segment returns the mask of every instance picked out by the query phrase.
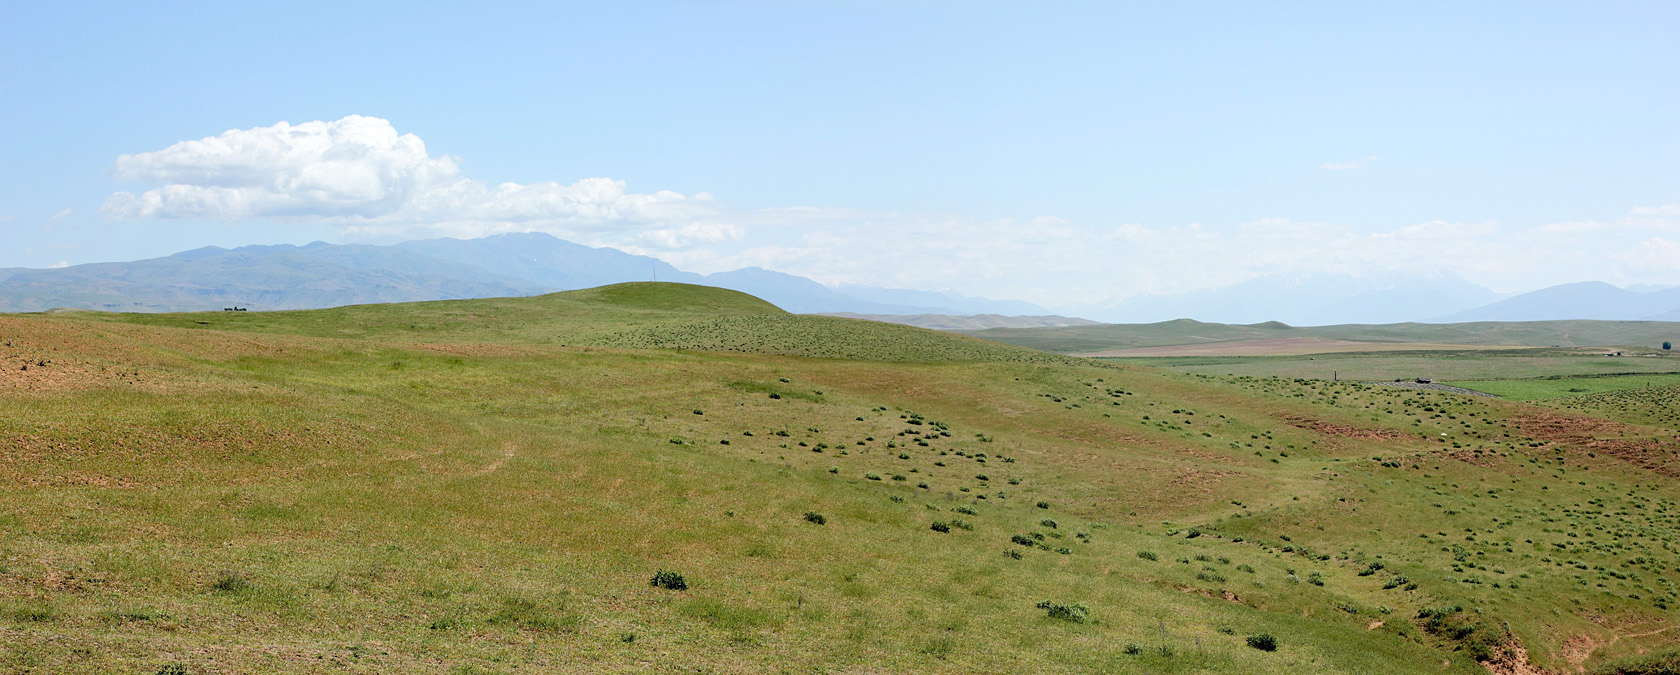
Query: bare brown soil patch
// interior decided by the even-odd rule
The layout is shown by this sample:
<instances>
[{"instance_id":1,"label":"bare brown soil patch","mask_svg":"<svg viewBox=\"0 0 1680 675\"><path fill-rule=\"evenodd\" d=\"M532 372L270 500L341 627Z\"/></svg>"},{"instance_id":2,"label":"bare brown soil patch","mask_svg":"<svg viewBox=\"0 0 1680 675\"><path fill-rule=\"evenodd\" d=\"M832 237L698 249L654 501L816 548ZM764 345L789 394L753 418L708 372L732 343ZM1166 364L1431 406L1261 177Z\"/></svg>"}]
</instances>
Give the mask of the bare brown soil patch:
<instances>
[{"instance_id":1,"label":"bare brown soil patch","mask_svg":"<svg viewBox=\"0 0 1680 675\"><path fill-rule=\"evenodd\" d=\"M1595 453L1606 454L1644 469L1667 476L1680 476L1680 467L1676 466L1673 454L1663 441L1649 437L1627 438L1620 435L1638 430L1620 423L1591 417L1559 414L1554 412L1537 412L1516 419L1517 426L1523 433L1533 438Z\"/></svg>"},{"instance_id":2,"label":"bare brown soil patch","mask_svg":"<svg viewBox=\"0 0 1680 675\"><path fill-rule=\"evenodd\" d=\"M1409 438L1409 434L1393 429L1373 429L1329 422L1296 415L1289 415L1281 418L1287 423L1294 427L1334 436L1365 440L1398 440Z\"/></svg>"},{"instance_id":3,"label":"bare brown soil patch","mask_svg":"<svg viewBox=\"0 0 1680 675\"><path fill-rule=\"evenodd\" d=\"M1481 664L1493 675L1547 675L1547 671L1530 664L1527 652L1522 646L1513 641L1492 648L1490 658Z\"/></svg>"},{"instance_id":4,"label":"bare brown soil patch","mask_svg":"<svg viewBox=\"0 0 1680 675\"><path fill-rule=\"evenodd\" d=\"M1606 640L1599 639L1587 634L1580 634L1569 639L1561 646L1561 654L1576 672L1584 672L1584 664L1600 646L1608 644Z\"/></svg>"}]
</instances>

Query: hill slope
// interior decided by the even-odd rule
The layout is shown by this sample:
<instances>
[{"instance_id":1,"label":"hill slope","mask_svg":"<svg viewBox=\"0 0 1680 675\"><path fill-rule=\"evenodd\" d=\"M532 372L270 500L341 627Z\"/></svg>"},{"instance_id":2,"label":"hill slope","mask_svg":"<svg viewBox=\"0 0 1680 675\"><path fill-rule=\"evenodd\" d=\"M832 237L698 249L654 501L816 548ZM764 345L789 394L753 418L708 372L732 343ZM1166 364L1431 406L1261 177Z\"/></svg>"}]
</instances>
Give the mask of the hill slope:
<instances>
[{"instance_id":1,"label":"hill slope","mask_svg":"<svg viewBox=\"0 0 1680 675\"><path fill-rule=\"evenodd\" d=\"M1667 417L1591 417L1523 404L1311 380L1191 376L1059 358L1013 363L1021 349L902 326L789 315L741 293L672 284L632 284L542 297L276 312L135 315L81 314L0 316L0 672L142 672L590 672L1483 673L1479 660L1568 671L1673 649L1680 524L1680 449ZM614 336L718 339L717 322L788 321L848 344L850 328L893 331L883 345L938 351L979 344L976 359L923 362L631 348Z\"/></svg>"}]
</instances>

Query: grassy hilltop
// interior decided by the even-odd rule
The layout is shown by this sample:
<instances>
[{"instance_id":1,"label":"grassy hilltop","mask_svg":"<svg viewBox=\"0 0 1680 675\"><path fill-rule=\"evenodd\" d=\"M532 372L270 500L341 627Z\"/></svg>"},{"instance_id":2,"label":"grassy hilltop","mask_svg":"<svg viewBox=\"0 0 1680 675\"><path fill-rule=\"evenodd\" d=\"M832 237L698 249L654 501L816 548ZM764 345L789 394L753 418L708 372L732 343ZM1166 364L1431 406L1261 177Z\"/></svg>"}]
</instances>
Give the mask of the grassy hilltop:
<instances>
[{"instance_id":1,"label":"grassy hilltop","mask_svg":"<svg viewBox=\"0 0 1680 675\"><path fill-rule=\"evenodd\" d=\"M0 329L0 673L1022 672L1473 673L1498 668L1653 670L1675 644L1680 431L1669 390L1597 393L1569 408L1317 380L1188 373L1077 359L907 326L787 314L748 295L676 284L628 284L531 298L455 301L273 313L3 315ZM650 585L657 572L680 574L682 589Z\"/></svg>"}]
</instances>

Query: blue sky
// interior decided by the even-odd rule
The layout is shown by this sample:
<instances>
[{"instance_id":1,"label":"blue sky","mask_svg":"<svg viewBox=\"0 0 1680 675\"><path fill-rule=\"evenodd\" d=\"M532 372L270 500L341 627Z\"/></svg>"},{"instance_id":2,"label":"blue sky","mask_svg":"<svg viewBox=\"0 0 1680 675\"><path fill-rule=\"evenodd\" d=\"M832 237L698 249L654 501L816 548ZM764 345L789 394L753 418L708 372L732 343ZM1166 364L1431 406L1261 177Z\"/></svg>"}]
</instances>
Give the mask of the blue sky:
<instances>
[{"instance_id":1,"label":"blue sky","mask_svg":"<svg viewBox=\"0 0 1680 675\"><path fill-rule=\"evenodd\" d=\"M1225 285L1264 275L1385 271L1455 274L1505 292L1591 278L1620 283L1680 283L1680 4L1662 3L1295 4L943 3L235 3L159 5L4 2L0 33L0 266L36 267L156 256L205 245L372 241L532 230L657 256L698 272L758 264L827 281L955 290L1062 306ZM189 142L242 131L214 152Z\"/></svg>"}]
</instances>

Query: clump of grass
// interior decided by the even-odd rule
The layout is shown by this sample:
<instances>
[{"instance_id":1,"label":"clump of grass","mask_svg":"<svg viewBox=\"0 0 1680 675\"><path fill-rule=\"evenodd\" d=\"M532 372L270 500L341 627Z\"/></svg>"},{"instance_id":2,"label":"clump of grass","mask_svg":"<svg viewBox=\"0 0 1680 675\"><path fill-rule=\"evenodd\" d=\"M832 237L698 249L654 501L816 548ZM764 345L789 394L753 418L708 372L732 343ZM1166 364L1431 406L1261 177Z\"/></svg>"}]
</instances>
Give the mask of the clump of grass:
<instances>
[{"instance_id":1,"label":"clump of grass","mask_svg":"<svg viewBox=\"0 0 1680 675\"><path fill-rule=\"evenodd\" d=\"M1278 642L1275 637L1267 633L1261 633L1259 634L1251 635L1246 638L1248 646L1262 651L1271 652L1276 650L1278 646Z\"/></svg>"},{"instance_id":2,"label":"clump of grass","mask_svg":"<svg viewBox=\"0 0 1680 675\"><path fill-rule=\"evenodd\" d=\"M223 570L218 575L217 579L211 586L213 590L222 592L233 593L242 592L251 589L251 584L242 572L234 570Z\"/></svg>"},{"instance_id":3,"label":"clump of grass","mask_svg":"<svg viewBox=\"0 0 1680 675\"><path fill-rule=\"evenodd\" d=\"M1151 551L1140 551L1136 554L1138 558L1151 561L1158 561L1159 558L1157 554Z\"/></svg>"},{"instance_id":4,"label":"clump of grass","mask_svg":"<svg viewBox=\"0 0 1680 675\"><path fill-rule=\"evenodd\" d=\"M1058 524L1055 520L1051 519L1045 519L1040 522L1042 526L1054 529L1058 529Z\"/></svg>"},{"instance_id":5,"label":"clump of grass","mask_svg":"<svg viewBox=\"0 0 1680 675\"><path fill-rule=\"evenodd\" d=\"M1049 509L1051 505L1046 501L1039 501L1036 503L1036 507L1042 509Z\"/></svg>"},{"instance_id":6,"label":"clump of grass","mask_svg":"<svg viewBox=\"0 0 1680 675\"><path fill-rule=\"evenodd\" d=\"M1018 545L1031 547L1036 545L1036 540L1027 535L1016 534L1011 537L1011 542Z\"/></svg>"},{"instance_id":7,"label":"clump of grass","mask_svg":"<svg viewBox=\"0 0 1680 675\"><path fill-rule=\"evenodd\" d=\"M687 590L689 586L685 578L682 574L662 569L655 574L650 580L650 586L672 590Z\"/></svg>"},{"instance_id":8,"label":"clump of grass","mask_svg":"<svg viewBox=\"0 0 1680 675\"><path fill-rule=\"evenodd\" d=\"M825 525L827 521L825 516L823 514L812 511L810 512L806 512L803 517L808 522L818 525Z\"/></svg>"},{"instance_id":9,"label":"clump of grass","mask_svg":"<svg viewBox=\"0 0 1680 675\"><path fill-rule=\"evenodd\" d=\"M510 625L540 631L574 632L581 623L581 619L574 615L567 613L558 604L541 602L531 598L521 597L510 597L504 599L501 607L488 618L488 623Z\"/></svg>"},{"instance_id":10,"label":"clump of grass","mask_svg":"<svg viewBox=\"0 0 1680 675\"><path fill-rule=\"evenodd\" d=\"M1087 621L1089 616L1089 608L1079 603L1066 604L1049 600L1044 600L1037 604L1038 608L1046 610L1048 618L1078 623L1083 623Z\"/></svg>"},{"instance_id":11,"label":"clump of grass","mask_svg":"<svg viewBox=\"0 0 1680 675\"><path fill-rule=\"evenodd\" d=\"M0 609L0 616L17 622L43 622L52 621L54 614L52 609L44 605L33 604Z\"/></svg>"}]
</instances>

